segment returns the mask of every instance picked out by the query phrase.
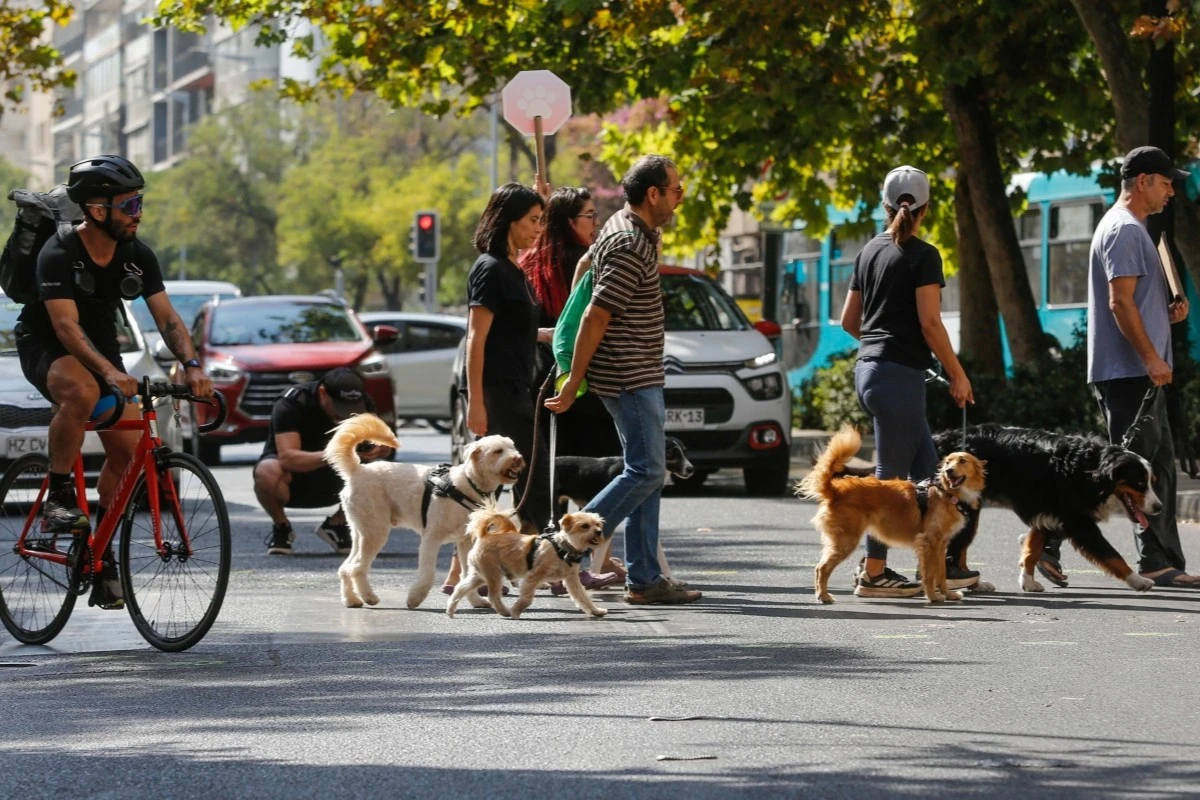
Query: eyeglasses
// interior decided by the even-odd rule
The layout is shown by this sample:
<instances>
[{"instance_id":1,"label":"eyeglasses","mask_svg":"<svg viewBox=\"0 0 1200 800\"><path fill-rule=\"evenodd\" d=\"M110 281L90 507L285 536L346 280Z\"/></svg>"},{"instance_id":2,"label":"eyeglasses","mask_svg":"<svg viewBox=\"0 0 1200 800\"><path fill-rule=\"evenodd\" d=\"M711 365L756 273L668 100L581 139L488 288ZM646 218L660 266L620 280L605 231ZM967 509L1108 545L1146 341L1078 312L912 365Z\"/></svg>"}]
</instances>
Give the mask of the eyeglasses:
<instances>
[{"instance_id":1,"label":"eyeglasses","mask_svg":"<svg viewBox=\"0 0 1200 800\"><path fill-rule=\"evenodd\" d=\"M599 215L599 211L593 211L576 215L575 218L587 218L593 221L593 222L597 221Z\"/></svg>"},{"instance_id":2,"label":"eyeglasses","mask_svg":"<svg viewBox=\"0 0 1200 800\"><path fill-rule=\"evenodd\" d=\"M680 197L682 197L684 193L684 187L682 182L675 187L665 186L658 186L659 190L664 193L670 192Z\"/></svg>"},{"instance_id":3,"label":"eyeglasses","mask_svg":"<svg viewBox=\"0 0 1200 800\"><path fill-rule=\"evenodd\" d=\"M144 194L140 193L118 204L104 203L92 203L87 205L95 207L102 207L119 210L124 214L131 217L138 215L142 212Z\"/></svg>"}]
</instances>

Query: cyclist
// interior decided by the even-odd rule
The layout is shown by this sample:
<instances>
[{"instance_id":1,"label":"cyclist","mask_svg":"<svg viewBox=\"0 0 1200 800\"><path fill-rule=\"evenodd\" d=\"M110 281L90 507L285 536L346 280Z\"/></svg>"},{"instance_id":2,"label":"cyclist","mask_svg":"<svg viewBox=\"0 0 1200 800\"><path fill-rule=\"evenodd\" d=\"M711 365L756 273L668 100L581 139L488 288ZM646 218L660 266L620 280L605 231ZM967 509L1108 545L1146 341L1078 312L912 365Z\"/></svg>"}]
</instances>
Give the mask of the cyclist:
<instances>
[{"instance_id":1,"label":"cyclist","mask_svg":"<svg viewBox=\"0 0 1200 800\"><path fill-rule=\"evenodd\" d=\"M86 534L91 524L80 508L71 474L89 421L102 418L115 404L108 387L115 386L128 398L136 396L138 380L126 373L121 360L116 315L125 313L121 301L143 296L159 330L172 353L185 364L187 385L198 398L212 396L212 385L196 357L188 329L167 298L157 257L136 235L142 214L144 178L135 165L120 156L102 155L72 165L67 182L67 195L82 209L84 220L63 241L52 235L38 254L36 273L39 301L24 306L16 328L18 352L24 376L58 408L49 425L49 491L43 507L42 529L57 533ZM140 434L135 431L106 431L100 433L106 457L98 479L97 523L115 492L117 484L137 445ZM110 546L101 580L95 583L89 604L113 609L124 606L119 580ZM125 406L124 419L138 419L138 408L132 403Z\"/></svg>"}]
</instances>

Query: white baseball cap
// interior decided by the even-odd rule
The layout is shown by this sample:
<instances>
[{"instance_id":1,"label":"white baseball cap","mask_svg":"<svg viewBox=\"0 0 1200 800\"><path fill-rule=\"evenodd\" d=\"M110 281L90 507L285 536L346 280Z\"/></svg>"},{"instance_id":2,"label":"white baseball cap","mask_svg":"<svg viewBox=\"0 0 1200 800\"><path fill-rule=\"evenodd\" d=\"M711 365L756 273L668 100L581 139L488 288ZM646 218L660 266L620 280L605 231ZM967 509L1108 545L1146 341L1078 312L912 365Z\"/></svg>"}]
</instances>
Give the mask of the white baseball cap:
<instances>
[{"instance_id":1,"label":"white baseball cap","mask_svg":"<svg viewBox=\"0 0 1200 800\"><path fill-rule=\"evenodd\" d=\"M926 173L914 167L905 165L895 168L886 176L883 188L883 202L893 209L900 208L900 198L905 195L910 195L913 199L911 207L915 209L925 206L929 200L930 192L929 183Z\"/></svg>"}]
</instances>

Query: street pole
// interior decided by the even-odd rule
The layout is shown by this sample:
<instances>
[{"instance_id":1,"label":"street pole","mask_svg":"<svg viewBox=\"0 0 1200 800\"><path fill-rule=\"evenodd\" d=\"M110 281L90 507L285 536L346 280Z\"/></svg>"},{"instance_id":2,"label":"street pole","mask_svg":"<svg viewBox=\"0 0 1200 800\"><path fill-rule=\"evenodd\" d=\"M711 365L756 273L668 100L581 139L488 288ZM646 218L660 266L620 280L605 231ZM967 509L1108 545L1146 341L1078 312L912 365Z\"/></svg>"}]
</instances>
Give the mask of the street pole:
<instances>
[{"instance_id":1,"label":"street pole","mask_svg":"<svg viewBox=\"0 0 1200 800\"><path fill-rule=\"evenodd\" d=\"M427 313L434 313L436 309L437 280L438 276L438 266L437 262L426 262L425 267L425 309Z\"/></svg>"},{"instance_id":2,"label":"street pole","mask_svg":"<svg viewBox=\"0 0 1200 800\"><path fill-rule=\"evenodd\" d=\"M186 280L187 268L187 244L182 244L180 248L180 259L179 280Z\"/></svg>"}]
</instances>

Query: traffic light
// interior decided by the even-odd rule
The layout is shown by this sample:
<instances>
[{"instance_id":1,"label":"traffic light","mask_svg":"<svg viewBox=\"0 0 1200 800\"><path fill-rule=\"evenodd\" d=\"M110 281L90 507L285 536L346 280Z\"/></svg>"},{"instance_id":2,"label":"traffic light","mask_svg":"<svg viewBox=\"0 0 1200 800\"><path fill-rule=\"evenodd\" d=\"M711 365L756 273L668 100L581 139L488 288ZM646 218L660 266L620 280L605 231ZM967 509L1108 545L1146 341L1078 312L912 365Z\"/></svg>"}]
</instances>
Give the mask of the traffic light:
<instances>
[{"instance_id":1,"label":"traffic light","mask_svg":"<svg viewBox=\"0 0 1200 800\"><path fill-rule=\"evenodd\" d=\"M438 212L434 211L418 211L414 217L412 243L412 251L414 259L420 262L437 262L440 255L440 222Z\"/></svg>"}]
</instances>

